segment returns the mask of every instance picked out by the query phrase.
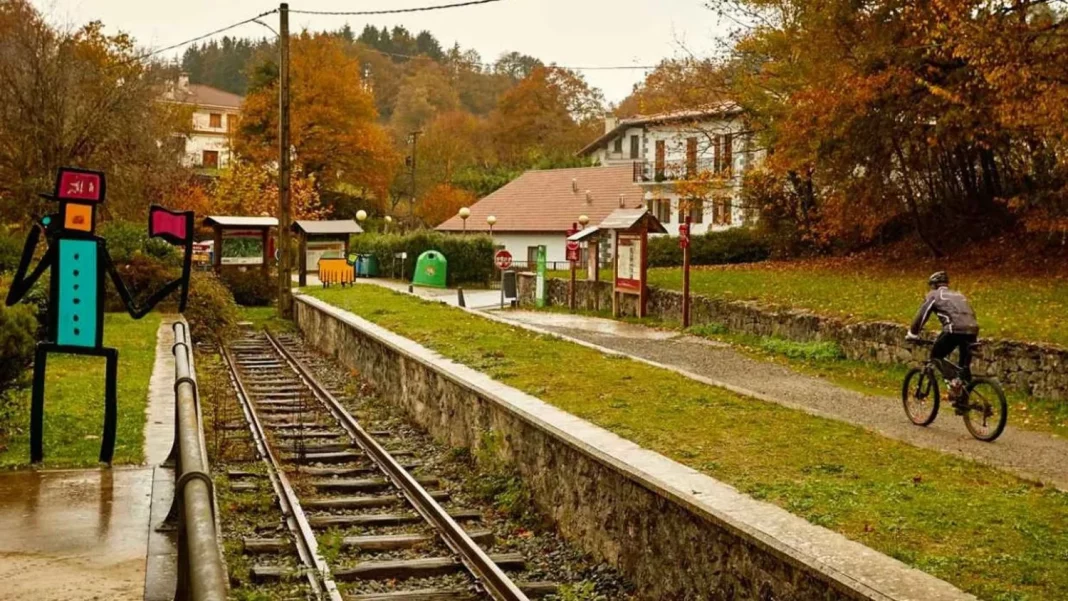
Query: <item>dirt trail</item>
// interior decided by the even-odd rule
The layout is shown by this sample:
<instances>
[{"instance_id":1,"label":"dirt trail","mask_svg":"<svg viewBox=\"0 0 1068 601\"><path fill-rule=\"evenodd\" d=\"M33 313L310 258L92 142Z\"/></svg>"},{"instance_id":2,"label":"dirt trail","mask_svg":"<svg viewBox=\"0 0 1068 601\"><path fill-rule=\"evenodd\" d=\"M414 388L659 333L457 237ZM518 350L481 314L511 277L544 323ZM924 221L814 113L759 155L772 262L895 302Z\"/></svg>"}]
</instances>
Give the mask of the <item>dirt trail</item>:
<instances>
[{"instance_id":1,"label":"dirt trail","mask_svg":"<svg viewBox=\"0 0 1068 601\"><path fill-rule=\"evenodd\" d=\"M696 337L677 334L673 335L650 328L604 319L567 315L518 311L494 314L514 323L554 333L683 371L749 396L803 410L809 413L853 423L886 436L918 446L970 458L1068 491L1068 441L1052 435L1012 428L1012 413L1005 433L995 443L984 443L971 438L960 419L945 409L933 425L924 429L908 423L898 398L868 395L846 389L824 380L799 373L779 364L753 359L723 344Z\"/></svg>"}]
</instances>

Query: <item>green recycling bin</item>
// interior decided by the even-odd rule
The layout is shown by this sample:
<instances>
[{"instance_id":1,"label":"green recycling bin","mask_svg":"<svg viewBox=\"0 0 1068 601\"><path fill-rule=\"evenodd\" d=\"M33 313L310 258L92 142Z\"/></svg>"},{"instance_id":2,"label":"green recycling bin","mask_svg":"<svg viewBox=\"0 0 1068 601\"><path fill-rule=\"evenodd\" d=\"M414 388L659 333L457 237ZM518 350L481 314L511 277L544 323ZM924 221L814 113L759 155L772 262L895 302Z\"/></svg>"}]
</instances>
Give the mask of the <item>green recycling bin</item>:
<instances>
[{"instance_id":1,"label":"green recycling bin","mask_svg":"<svg viewBox=\"0 0 1068 601\"><path fill-rule=\"evenodd\" d=\"M378 277L378 263L376 255L364 254L358 255L358 260L356 264L356 273L357 277Z\"/></svg>"},{"instance_id":2,"label":"green recycling bin","mask_svg":"<svg viewBox=\"0 0 1068 601\"><path fill-rule=\"evenodd\" d=\"M447 260L441 253L431 250L421 254L418 258L412 282L413 285L438 288L446 288L447 274Z\"/></svg>"}]
</instances>

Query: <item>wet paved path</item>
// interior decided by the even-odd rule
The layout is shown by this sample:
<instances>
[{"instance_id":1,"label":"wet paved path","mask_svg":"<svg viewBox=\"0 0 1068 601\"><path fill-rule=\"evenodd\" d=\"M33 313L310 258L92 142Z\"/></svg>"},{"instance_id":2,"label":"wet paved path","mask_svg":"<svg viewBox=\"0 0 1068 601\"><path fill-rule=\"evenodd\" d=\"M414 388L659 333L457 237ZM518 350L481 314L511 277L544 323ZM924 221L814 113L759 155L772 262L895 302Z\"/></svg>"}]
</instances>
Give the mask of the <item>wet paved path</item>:
<instances>
[{"instance_id":1,"label":"wet paved path","mask_svg":"<svg viewBox=\"0 0 1068 601\"><path fill-rule=\"evenodd\" d=\"M1012 413L1005 433L994 444L976 441L969 435L960 418L944 410L929 428L916 427L907 421L898 398L868 395L845 389L825 380L798 373L778 364L753 359L723 344L696 337L605 319L545 312L509 311L486 313L497 319L555 334L654 363L708 383L727 388L744 395L800 409L810 413L853 423L886 436L918 446L966 457L1068 490L1068 441L1051 435L1012 428Z\"/></svg>"},{"instance_id":2,"label":"wet paved path","mask_svg":"<svg viewBox=\"0 0 1068 601\"><path fill-rule=\"evenodd\" d=\"M174 365L170 346L173 341L172 320L164 318L158 334L157 353L146 412L145 449L147 465L83 470L27 470L0 472L0 601L17 600L58 601L173 600L176 559L172 540L153 531L165 515L173 494L173 471L153 466L165 459L173 440L173 393Z\"/></svg>"}]
</instances>

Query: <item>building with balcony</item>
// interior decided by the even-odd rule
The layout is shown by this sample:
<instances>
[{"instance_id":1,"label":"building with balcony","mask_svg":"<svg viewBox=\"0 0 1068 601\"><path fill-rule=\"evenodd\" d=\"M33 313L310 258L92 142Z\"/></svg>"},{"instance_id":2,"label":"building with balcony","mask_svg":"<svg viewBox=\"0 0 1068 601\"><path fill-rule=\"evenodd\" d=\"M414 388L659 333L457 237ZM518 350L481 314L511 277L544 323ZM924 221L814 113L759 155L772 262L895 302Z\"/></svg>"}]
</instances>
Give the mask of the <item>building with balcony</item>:
<instances>
[{"instance_id":1,"label":"building with balcony","mask_svg":"<svg viewBox=\"0 0 1068 601\"><path fill-rule=\"evenodd\" d=\"M182 162L185 166L212 170L225 167L230 162L232 137L236 129L240 115L240 110L244 97L202 84L190 84L188 76L184 74L164 92L163 101L193 106L192 133L177 140L182 150Z\"/></svg>"},{"instance_id":2,"label":"building with balcony","mask_svg":"<svg viewBox=\"0 0 1068 601\"><path fill-rule=\"evenodd\" d=\"M661 221L670 234L677 235L679 226L688 214L692 219L692 232L696 234L739 226L750 220L751 216L740 202L742 174L764 159L764 151L757 146L743 119L740 107L729 103L706 109L682 111L622 119L605 117L605 133L578 152L580 156L593 157L598 164L605 167L630 166L632 184L637 187L646 207Z\"/></svg>"}]
</instances>

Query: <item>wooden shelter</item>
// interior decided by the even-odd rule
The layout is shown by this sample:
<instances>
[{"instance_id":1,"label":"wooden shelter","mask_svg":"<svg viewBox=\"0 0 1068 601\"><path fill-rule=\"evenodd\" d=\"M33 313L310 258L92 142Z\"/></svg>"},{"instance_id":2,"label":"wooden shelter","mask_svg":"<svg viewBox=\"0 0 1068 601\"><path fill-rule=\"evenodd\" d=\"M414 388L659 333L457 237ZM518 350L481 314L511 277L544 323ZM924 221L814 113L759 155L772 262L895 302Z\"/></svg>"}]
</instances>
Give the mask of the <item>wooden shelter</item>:
<instances>
[{"instance_id":1,"label":"wooden shelter","mask_svg":"<svg viewBox=\"0 0 1068 601\"><path fill-rule=\"evenodd\" d=\"M311 269L317 272L319 268L318 263L320 258L344 258L348 256L350 235L363 233L362 228L352 219L346 220L313 221L305 220L296 220L291 227L292 231L299 236L299 267L298 272L299 284L302 288L307 285L307 274L311 265Z\"/></svg>"},{"instance_id":2,"label":"wooden shelter","mask_svg":"<svg viewBox=\"0 0 1068 601\"><path fill-rule=\"evenodd\" d=\"M621 295L634 295L638 297L637 310L637 317L645 317L647 313L648 288L647 281L648 246L648 233L668 233L663 225L647 209L618 209L605 218L597 227L603 231L611 231L614 251L613 266L613 315L619 317Z\"/></svg>"},{"instance_id":3,"label":"wooden shelter","mask_svg":"<svg viewBox=\"0 0 1068 601\"><path fill-rule=\"evenodd\" d=\"M225 267L241 268L251 266L258 266L265 272L269 270L274 247L271 229L278 227L278 220L273 217L218 216L208 216L202 222L213 229L214 246L213 251L213 269L218 273ZM226 241L237 239L260 239L262 250L260 257L224 257L223 247Z\"/></svg>"}]
</instances>

